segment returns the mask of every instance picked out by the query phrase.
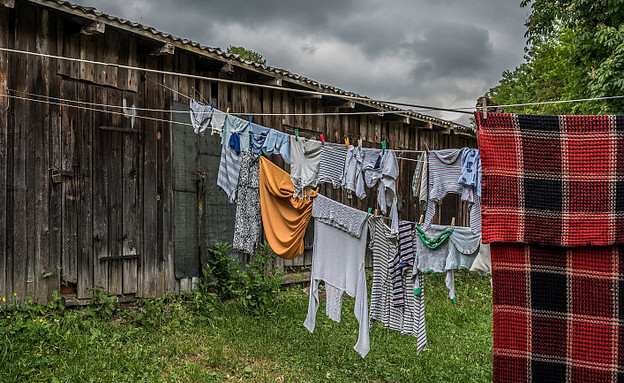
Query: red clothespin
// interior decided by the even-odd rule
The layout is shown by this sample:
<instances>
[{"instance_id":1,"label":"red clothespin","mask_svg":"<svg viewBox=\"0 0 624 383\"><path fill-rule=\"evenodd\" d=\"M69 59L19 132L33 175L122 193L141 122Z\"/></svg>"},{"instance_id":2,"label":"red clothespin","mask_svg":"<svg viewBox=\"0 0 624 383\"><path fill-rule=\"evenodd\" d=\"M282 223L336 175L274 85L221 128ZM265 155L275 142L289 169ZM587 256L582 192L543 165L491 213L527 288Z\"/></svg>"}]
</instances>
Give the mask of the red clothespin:
<instances>
[{"instance_id":1,"label":"red clothespin","mask_svg":"<svg viewBox=\"0 0 624 383\"><path fill-rule=\"evenodd\" d=\"M322 143L323 146L325 143L325 139L323 134L321 132L320 137L320 139Z\"/></svg>"}]
</instances>

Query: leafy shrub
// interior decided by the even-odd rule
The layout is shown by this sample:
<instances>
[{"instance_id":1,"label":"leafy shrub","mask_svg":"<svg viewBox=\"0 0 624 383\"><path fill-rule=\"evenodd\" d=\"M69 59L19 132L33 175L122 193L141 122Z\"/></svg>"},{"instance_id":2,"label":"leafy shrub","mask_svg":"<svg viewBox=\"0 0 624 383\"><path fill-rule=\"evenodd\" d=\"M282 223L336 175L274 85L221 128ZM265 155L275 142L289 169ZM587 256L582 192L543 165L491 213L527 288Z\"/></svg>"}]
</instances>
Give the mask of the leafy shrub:
<instances>
[{"instance_id":1,"label":"leafy shrub","mask_svg":"<svg viewBox=\"0 0 624 383\"><path fill-rule=\"evenodd\" d=\"M101 287L96 287L91 290L92 296L88 305L85 311L85 315L89 317L104 319L111 319L117 311L119 307L119 303L117 297L108 293Z\"/></svg>"},{"instance_id":2,"label":"leafy shrub","mask_svg":"<svg viewBox=\"0 0 624 383\"><path fill-rule=\"evenodd\" d=\"M209 250L212 256L208 261L207 267L203 270L198 282L198 289L203 292L214 291L219 299L224 300L234 298L239 287L240 281L238 273L240 269L238 262L230 255L231 244L222 242L216 242L213 248Z\"/></svg>"},{"instance_id":3,"label":"leafy shrub","mask_svg":"<svg viewBox=\"0 0 624 383\"><path fill-rule=\"evenodd\" d=\"M245 311L254 315L262 315L273 314L275 311L275 297L278 292L282 279L282 273L277 270L274 266L275 253L271 249L266 241L258 250L253 258L247 266L247 271L241 272L241 288L239 292L239 300Z\"/></svg>"}]
</instances>

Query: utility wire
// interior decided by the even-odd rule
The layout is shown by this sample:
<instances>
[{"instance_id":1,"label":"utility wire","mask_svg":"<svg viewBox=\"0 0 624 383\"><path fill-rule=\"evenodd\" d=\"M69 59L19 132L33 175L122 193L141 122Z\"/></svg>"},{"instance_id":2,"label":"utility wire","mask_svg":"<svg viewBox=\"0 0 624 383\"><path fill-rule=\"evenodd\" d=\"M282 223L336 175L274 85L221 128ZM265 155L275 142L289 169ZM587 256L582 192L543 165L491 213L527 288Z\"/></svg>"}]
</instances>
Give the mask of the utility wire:
<instances>
[{"instance_id":1,"label":"utility wire","mask_svg":"<svg viewBox=\"0 0 624 383\"><path fill-rule=\"evenodd\" d=\"M185 77L195 79L225 83L237 85L269 89L294 92L305 94L335 97L357 101L378 103L411 107L416 109L412 110L388 111L373 112L373 114L388 113L417 113L421 111L442 111L455 113L472 114L472 111L478 111L482 108L479 106L448 108L431 106L388 100L379 100L366 97L335 93L331 93L261 84L250 83L234 80L208 77L190 74L138 67L123 64L111 63L54 55L21 50L9 48L0 47L0 51L12 53L30 55L47 58L99 65L110 67L126 69L166 75ZM608 96L567 100L547 101L498 105L494 105L489 107L508 107L529 106L549 104L568 103L594 101L616 99L623 99L624 95L617 96ZM191 98L188 96L169 88L167 88L185 97ZM447 124L453 124L446 121L441 121ZM158 84L164 87L166 87L162 84Z\"/></svg>"},{"instance_id":2,"label":"utility wire","mask_svg":"<svg viewBox=\"0 0 624 383\"><path fill-rule=\"evenodd\" d=\"M201 76L197 75L168 71L132 66L123 64L111 63L69 57L40 53L9 48L0 47L0 51L12 53L30 55L54 59L63 60L124 69L142 71L148 73L153 73L174 76L178 76L195 79L225 83L244 86L254 87L307 94L335 97L357 101L389 104L413 107L430 111L443 111L472 114L466 111L453 109L392 101L378 100L360 96L355 96L344 94L323 92L269 85L250 83L234 80ZM444 121L447 124L452 125L452 123Z\"/></svg>"}]
</instances>

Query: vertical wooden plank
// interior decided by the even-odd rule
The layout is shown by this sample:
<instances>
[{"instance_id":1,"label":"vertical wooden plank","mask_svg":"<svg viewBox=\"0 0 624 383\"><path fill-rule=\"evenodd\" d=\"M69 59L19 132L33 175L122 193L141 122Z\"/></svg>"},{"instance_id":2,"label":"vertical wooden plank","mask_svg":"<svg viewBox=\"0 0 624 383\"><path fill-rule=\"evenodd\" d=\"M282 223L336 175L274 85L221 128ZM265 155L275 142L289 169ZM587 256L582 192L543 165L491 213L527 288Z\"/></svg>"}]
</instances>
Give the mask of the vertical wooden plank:
<instances>
[{"instance_id":1,"label":"vertical wooden plank","mask_svg":"<svg viewBox=\"0 0 624 383\"><path fill-rule=\"evenodd\" d=\"M115 131L108 132L110 147L107 152L107 159L106 163L107 171L110 176L108 179L108 200L110 203L108 207L109 225L108 229L109 249L110 255L125 255L122 250L123 246L123 202L124 180L122 167L123 161L123 136L128 134ZM108 261L108 291L113 294L122 294L123 290L123 264L127 261L123 260ZM108 95L107 102L113 105L121 105L121 91L114 89L107 89ZM115 114L108 114L105 119L109 122L109 126L122 127L122 116Z\"/></svg>"},{"instance_id":2,"label":"vertical wooden plank","mask_svg":"<svg viewBox=\"0 0 624 383\"><path fill-rule=\"evenodd\" d=\"M138 182L138 162L140 158L140 148L137 134L126 134L123 138L123 162L122 166L123 172L123 220L122 253L125 255L138 255L139 238L141 223L139 215L138 196L139 191ZM123 294L137 293L138 289L138 261L137 259L123 261ZM136 100L135 95L129 92L123 93L127 105L136 105ZM131 128L131 119L124 116L123 127ZM134 129L139 128L135 125Z\"/></svg>"},{"instance_id":3,"label":"vertical wooden plank","mask_svg":"<svg viewBox=\"0 0 624 383\"><path fill-rule=\"evenodd\" d=\"M50 184L49 201L49 237L48 244L50 257L55 264L61 264L61 273L55 273L55 278L59 287L63 272L62 241L62 213L63 183L60 184ZM60 169L62 166L61 130L62 122L60 105L49 105L50 115L50 133L49 142L50 148L48 156L50 167ZM52 40L49 47L51 53L57 55L63 53L63 23L59 22L59 18L53 14L50 18L50 35ZM54 97L63 97L61 78L55 71L58 67L58 60L52 60L50 78L49 94ZM66 182L73 182L73 178L69 178Z\"/></svg>"},{"instance_id":4,"label":"vertical wooden plank","mask_svg":"<svg viewBox=\"0 0 624 383\"><path fill-rule=\"evenodd\" d=\"M13 291L22 301L26 292L28 262L27 233L27 224L28 219L27 212L27 169L28 133L30 126L30 117L29 102L15 99L13 112L15 117L13 136L13 189L12 198L9 202L13 207L12 227L13 255ZM34 31L35 23L33 15L23 3L19 3L15 9L16 16L15 21L15 49L31 51L35 49L34 45ZM31 56L15 55L15 62L15 80L15 84L12 88L22 92L27 92L31 90L28 86L34 63Z\"/></svg>"},{"instance_id":5,"label":"vertical wooden plank","mask_svg":"<svg viewBox=\"0 0 624 383\"><path fill-rule=\"evenodd\" d=\"M51 299L54 289L58 288L54 277L55 267L54 260L50 259L49 242L49 186L50 182L49 175L49 135L50 117L48 104L38 103L36 107L37 123L32 128L34 132L34 155L32 159L34 166L30 169L34 174L34 180L33 185L35 193L34 210L35 222L34 235L35 239L34 254L34 301L44 303ZM50 41L49 24L49 15L47 10L37 9L36 14L36 49L37 53L48 54ZM36 60L39 68L38 73L34 76L35 80L34 89L37 94L49 94L50 73L49 69L50 63L49 58L41 57Z\"/></svg>"},{"instance_id":6,"label":"vertical wooden plank","mask_svg":"<svg viewBox=\"0 0 624 383\"><path fill-rule=\"evenodd\" d=\"M78 220L78 201L76 187L77 180L80 176L79 170L73 166L79 161L75 158L76 136L77 132L76 109L64 106L61 110L61 122L58 133L54 124L52 128L53 150L52 156L54 165L61 169L74 171L74 177L65 180L61 183L62 189L61 195L62 223L61 234L62 238L61 257L62 277L65 282L78 283L78 246L77 242ZM74 100L77 96L77 83L72 80L64 80L62 87L62 97ZM54 149L56 145L54 141L58 135L60 141L59 146L60 153L56 154ZM58 220L51 212L51 219ZM60 155L60 160L55 158Z\"/></svg>"},{"instance_id":7,"label":"vertical wooden plank","mask_svg":"<svg viewBox=\"0 0 624 383\"><path fill-rule=\"evenodd\" d=\"M157 219L158 207L157 184L158 180L157 171L158 141L157 137L158 131L158 123L148 120L143 121L144 129L143 195L143 204L144 208L143 215L144 219L143 228L144 248L143 261L141 266L142 284L140 288L142 296L149 297L155 296L157 289L156 283L158 256L158 241L157 237L158 227ZM143 107L150 107L158 104L158 94L153 83L158 81L157 75L146 73L146 81L142 81L144 102ZM157 63L155 57L146 57L146 64L147 68L155 68ZM158 117L156 113L150 111L149 116Z\"/></svg>"},{"instance_id":8,"label":"vertical wooden plank","mask_svg":"<svg viewBox=\"0 0 624 383\"><path fill-rule=\"evenodd\" d=\"M273 113L272 109L273 103L273 97L272 93L275 93L268 89L262 89L262 113L266 114L267 113ZM258 123L264 126L270 127L274 126L274 120L272 116L262 116Z\"/></svg>"},{"instance_id":9,"label":"vertical wooden plank","mask_svg":"<svg viewBox=\"0 0 624 383\"><path fill-rule=\"evenodd\" d=\"M60 109L60 127L52 126L52 157L53 166L61 169L74 171L74 177L65 180L61 184L61 257L62 281L78 284L78 260L79 256L78 233L80 209L80 192L77 185L82 185L81 178L80 159L76 148L82 148L81 144L77 144L80 135L78 121L79 114L86 115L83 111L63 105ZM63 56L70 57L80 57L80 36L75 34L64 34L62 21L58 26L58 43L59 49ZM61 91L61 97L70 100L76 100L78 96L78 82L67 78L62 80ZM71 61L58 65L67 71L80 69L77 65L72 67ZM55 151L57 136L59 141L59 160ZM58 222L54 209L51 213L51 221ZM91 276L91 269L87 272ZM90 261L87 265L91 265Z\"/></svg>"},{"instance_id":10,"label":"vertical wooden plank","mask_svg":"<svg viewBox=\"0 0 624 383\"><path fill-rule=\"evenodd\" d=\"M108 189L114 187L116 175L111 173L113 166L107 162L111 161L112 139L112 132L100 129L97 127L109 125L105 114L94 111L92 124L93 136L93 234L94 262L93 266L94 286L109 291L109 262L100 259L115 255L109 247L111 242L110 236L111 216L112 201L109 200L111 193ZM89 86L93 91L93 103L106 103L106 90L99 86Z\"/></svg>"},{"instance_id":11,"label":"vertical wooden plank","mask_svg":"<svg viewBox=\"0 0 624 383\"><path fill-rule=\"evenodd\" d=\"M161 286L160 293L165 294L173 291L175 283L173 253L173 186L172 142L173 138L172 132L173 124L164 122L159 124L160 132L160 161L161 165L159 169L161 190L160 194L162 223L162 261ZM161 87L159 95L160 108L164 110L171 110L171 105L170 98ZM171 113L161 113L162 119L172 121L173 117Z\"/></svg>"},{"instance_id":12,"label":"vertical wooden plank","mask_svg":"<svg viewBox=\"0 0 624 383\"><path fill-rule=\"evenodd\" d=\"M137 40L132 36L128 41L128 66L138 66L138 57ZM137 70L128 70L127 77L127 89L134 92L137 92L139 88L139 74Z\"/></svg>"},{"instance_id":13,"label":"vertical wooden plank","mask_svg":"<svg viewBox=\"0 0 624 383\"><path fill-rule=\"evenodd\" d=\"M92 152L100 148L94 145L100 141L94 131L94 113L83 110L73 110L69 112L77 114L76 126L79 133L76 140L79 169L79 174L76 185L79 194L78 213L78 255L77 266L78 272L77 295L79 299L89 298L91 289L95 286L94 271L96 264L99 271L99 263L95 254L95 242L94 237L96 233L95 224L99 224L94 218L94 205L95 198L93 193L94 187L94 175L102 176L101 172L93 170L95 154ZM77 99L83 101L93 102L93 88L80 81L77 85Z\"/></svg>"},{"instance_id":14,"label":"vertical wooden plank","mask_svg":"<svg viewBox=\"0 0 624 383\"><path fill-rule=\"evenodd\" d=\"M9 272L7 258L7 165L9 111L9 98L5 97L0 97L0 296L7 296L11 293L12 288L7 281ZM5 7L0 7L0 47L8 48L10 35L9 14L10 10ZM5 52L0 52L0 94L4 95L8 94L8 81L9 65L8 54Z\"/></svg>"}]
</instances>

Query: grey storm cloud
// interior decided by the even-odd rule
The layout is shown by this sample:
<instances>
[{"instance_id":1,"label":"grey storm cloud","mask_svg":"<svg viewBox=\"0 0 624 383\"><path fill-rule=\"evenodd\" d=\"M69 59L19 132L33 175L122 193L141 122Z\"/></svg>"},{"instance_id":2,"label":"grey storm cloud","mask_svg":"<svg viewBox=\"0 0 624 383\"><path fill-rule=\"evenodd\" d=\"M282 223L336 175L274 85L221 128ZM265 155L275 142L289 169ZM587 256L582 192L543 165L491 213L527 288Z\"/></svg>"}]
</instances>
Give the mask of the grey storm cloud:
<instances>
[{"instance_id":1,"label":"grey storm cloud","mask_svg":"<svg viewBox=\"0 0 624 383\"><path fill-rule=\"evenodd\" d=\"M389 0L385 2L370 0L290 0L217 1L193 0L82 0L82 4L165 31L213 47L243 46L262 54L270 65L286 69L321 82L366 95L373 98L447 107L473 106L477 98L498 82L504 70L512 70L522 62L525 42L523 25L527 17L527 9L520 8L520 0ZM468 119L456 114L447 113L439 116L463 123Z\"/></svg>"}]
</instances>

